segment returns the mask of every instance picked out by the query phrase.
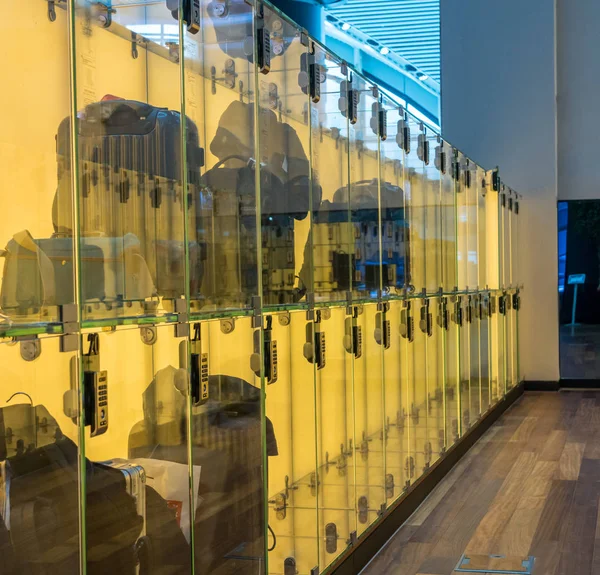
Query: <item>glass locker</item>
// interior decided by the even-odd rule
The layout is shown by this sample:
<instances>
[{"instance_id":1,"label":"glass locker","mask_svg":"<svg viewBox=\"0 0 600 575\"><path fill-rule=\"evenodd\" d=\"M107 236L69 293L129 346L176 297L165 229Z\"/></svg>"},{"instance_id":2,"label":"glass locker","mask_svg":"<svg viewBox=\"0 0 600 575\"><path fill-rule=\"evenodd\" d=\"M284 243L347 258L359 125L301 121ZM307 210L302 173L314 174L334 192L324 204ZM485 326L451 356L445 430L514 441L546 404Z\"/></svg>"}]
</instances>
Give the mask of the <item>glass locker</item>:
<instances>
[{"instance_id":1,"label":"glass locker","mask_svg":"<svg viewBox=\"0 0 600 575\"><path fill-rule=\"evenodd\" d=\"M186 248L184 238L184 163L188 167L190 181L197 181L203 155L199 140L199 127L186 118L186 129L182 127L182 95L180 89L180 33L177 19L164 3L140 3L111 6L89 0L75 0L74 49L76 82L77 134L78 230L63 229L64 237L80 237L79 248L81 261L82 317L83 321L108 322L129 318L163 316L175 311L176 303L186 292ZM57 156L68 168L71 164L70 141L70 118L61 123L57 137ZM69 221L68 204L63 204L60 192L54 207ZM182 130L186 138L184 159Z\"/></svg>"},{"instance_id":2,"label":"glass locker","mask_svg":"<svg viewBox=\"0 0 600 575\"><path fill-rule=\"evenodd\" d=\"M0 423L2 431L0 439L0 524L4 532L2 569L14 573L40 570L77 575L85 558L79 547L79 530L86 520L79 505L83 485L78 479L79 460L83 455L79 401L78 355L73 352L61 352L61 336L39 336L0 342L0 359L2 366L0 377ZM89 462L85 466L88 484L99 488L120 472ZM91 524L101 522L115 513L115 508L106 508L91 501L88 506L87 518ZM98 533L97 542L110 547L112 537L118 534L122 527ZM128 509L122 519L138 524L141 519L134 510ZM110 571L111 563L99 556L98 564ZM124 488L115 492L115 498L128 498ZM133 536L142 535L139 529Z\"/></svg>"},{"instance_id":3,"label":"glass locker","mask_svg":"<svg viewBox=\"0 0 600 575\"><path fill-rule=\"evenodd\" d=\"M24 329L39 333L57 331L60 320L60 307L75 303L75 282L74 247L70 216L73 204L73 194L70 168L57 153L57 135L64 120L71 117L69 84L71 68L68 13L58 6L52 9L44 3L27 2L8 6L3 31L6 43L3 54L3 72L13 85L3 91L2 103L8 111L0 137L0 167L4 176L0 204L3 216L0 228L0 336L13 334ZM43 113L31 113L42 105ZM28 38L27 49L23 49L24 38Z\"/></svg>"},{"instance_id":4,"label":"glass locker","mask_svg":"<svg viewBox=\"0 0 600 575\"><path fill-rule=\"evenodd\" d=\"M85 531L87 571L101 570L108 563L111 569L126 571L137 563L142 571L146 565L183 574L192 572L190 545L197 526L195 512L207 504L203 496L205 482L213 481L220 468L197 460L190 473L189 396L187 359L188 341L186 337L178 337L173 325L146 325L87 330L81 334L81 380L85 420L84 442L86 459L105 471L104 480L91 476L86 482Z\"/></svg>"},{"instance_id":5,"label":"glass locker","mask_svg":"<svg viewBox=\"0 0 600 575\"><path fill-rule=\"evenodd\" d=\"M351 321L353 328L353 335L362 349L360 354L354 353L352 366L353 372L355 442L356 456L354 460L356 483L357 530L359 535L377 519L386 501L385 492L385 469L383 427L384 414L383 363L382 347L375 338L375 330L379 315L378 300L381 290L381 239L379 145L379 95L377 89L355 72L350 72L348 83L341 88L345 90L346 106L341 105L349 121L349 160L351 220L354 228L354 239L355 269L352 284Z\"/></svg>"}]
</instances>

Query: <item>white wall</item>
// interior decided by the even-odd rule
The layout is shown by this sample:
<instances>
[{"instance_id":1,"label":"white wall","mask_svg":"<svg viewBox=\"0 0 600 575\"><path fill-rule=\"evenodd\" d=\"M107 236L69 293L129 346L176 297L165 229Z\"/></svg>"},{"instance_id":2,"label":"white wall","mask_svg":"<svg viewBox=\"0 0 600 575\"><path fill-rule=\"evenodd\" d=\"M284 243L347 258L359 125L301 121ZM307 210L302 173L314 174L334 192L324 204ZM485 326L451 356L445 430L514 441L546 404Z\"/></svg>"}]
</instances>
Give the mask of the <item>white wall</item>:
<instances>
[{"instance_id":1,"label":"white wall","mask_svg":"<svg viewBox=\"0 0 600 575\"><path fill-rule=\"evenodd\" d=\"M558 99L558 199L600 199L600 171L597 158L600 147L600 116L598 104L600 89L600 60L598 56L598 30L600 23L600 3L596 0L557 0L557 61Z\"/></svg>"},{"instance_id":2,"label":"white wall","mask_svg":"<svg viewBox=\"0 0 600 575\"><path fill-rule=\"evenodd\" d=\"M555 82L555 0L441 0L442 52L442 128L445 138L487 169L499 164L502 180L525 196L521 211L521 266L525 288L520 332L522 370L528 380L555 381L559 379L558 346L557 238L556 210L557 188Z\"/></svg>"}]
</instances>

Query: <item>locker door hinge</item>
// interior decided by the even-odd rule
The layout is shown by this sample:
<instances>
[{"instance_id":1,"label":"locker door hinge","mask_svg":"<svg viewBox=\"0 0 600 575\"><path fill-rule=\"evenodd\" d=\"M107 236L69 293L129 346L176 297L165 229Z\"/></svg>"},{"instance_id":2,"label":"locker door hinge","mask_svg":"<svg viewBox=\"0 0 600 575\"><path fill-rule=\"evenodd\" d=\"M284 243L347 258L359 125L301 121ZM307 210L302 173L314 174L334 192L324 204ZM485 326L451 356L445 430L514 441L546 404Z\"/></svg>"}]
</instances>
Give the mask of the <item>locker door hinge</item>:
<instances>
[{"instance_id":1,"label":"locker door hinge","mask_svg":"<svg viewBox=\"0 0 600 575\"><path fill-rule=\"evenodd\" d=\"M503 293L503 295L498 296L498 310L501 315L506 315L506 297Z\"/></svg>"},{"instance_id":2,"label":"locker door hinge","mask_svg":"<svg viewBox=\"0 0 600 575\"><path fill-rule=\"evenodd\" d=\"M59 306L59 320L62 325L62 334L59 346L60 352L71 352L79 350L79 327L77 309L77 305L73 303Z\"/></svg>"},{"instance_id":3,"label":"locker door hinge","mask_svg":"<svg viewBox=\"0 0 600 575\"><path fill-rule=\"evenodd\" d=\"M411 302L405 302L405 308L401 309L400 330L400 334L403 338L408 340L410 342L414 342L414 319L411 312Z\"/></svg>"},{"instance_id":4,"label":"locker door hinge","mask_svg":"<svg viewBox=\"0 0 600 575\"><path fill-rule=\"evenodd\" d=\"M376 341L379 345L383 345L384 349L389 349L391 342L391 322L387 319L387 315L386 310L377 312L376 317L376 326L375 330L374 335Z\"/></svg>"},{"instance_id":5,"label":"locker door hinge","mask_svg":"<svg viewBox=\"0 0 600 575\"><path fill-rule=\"evenodd\" d=\"M464 318L467 323L472 323L473 315L472 313L473 309L473 305L472 296L469 295L466 300L465 310L465 314Z\"/></svg>"},{"instance_id":6,"label":"locker door hinge","mask_svg":"<svg viewBox=\"0 0 600 575\"><path fill-rule=\"evenodd\" d=\"M466 159L463 171L464 175L464 184L466 188L470 188L471 187L472 179L471 174L472 176L472 168L469 160L467 159Z\"/></svg>"},{"instance_id":7,"label":"locker door hinge","mask_svg":"<svg viewBox=\"0 0 600 575\"><path fill-rule=\"evenodd\" d=\"M446 298L442 298L438 306L438 313L437 322L439 327L446 331L449 329L449 313Z\"/></svg>"},{"instance_id":8,"label":"locker door hinge","mask_svg":"<svg viewBox=\"0 0 600 575\"><path fill-rule=\"evenodd\" d=\"M446 153L443 147L443 144L436 147L435 152L434 165L442 174L446 174Z\"/></svg>"},{"instance_id":9,"label":"locker door hinge","mask_svg":"<svg viewBox=\"0 0 600 575\"><path fill-rule=\"evenodd\" d=\"M314 53L314 45L312 45L312 53L303 53L301 56L301 60L300 65L301 69L298 78L298 82L304 94L309 95L313 103L318 103L321 98L321 86L322 66L316 63Z\"/></svg>"},{"instance_id":10,"label":"locker door hinge","mask_svg":"<svg viewBox=\"0 0 600 575\"><path fill-rule=\"evenodd\" d=\"M190 333L188 310L188 304L186 298L178 298L174 300L174 310L177 316L177 322L174 327L176 338L189 337Z\"/></svg>"},{"instance_id":11,"label":"locker door hinge","mask_svg":"<svg viewBox=\"0 0 600 575\"><path fill-rule=\"evenodd\" d=\"M340 89L339 108L343 116L347 118L353 126L358 120L358 106L361 93L353 88L352 80L343 80L340 85Z\"/></svg>"},{"instance_id":12,"label":"locker door hinge","mask_svg":"<svg viewBox=\"0 0 600 575\"><path fill-rule=\"evenodd\" d=\"M396 142L400 149L404 150L406 154L410 154L410 139L411 141L410 127L405 117L404 117L398 121L397 128Z\"/></svg>"},{"instance_id":13,"label":"locker door hinge","mask_svg":"<svg viewBox=\"0 0 600 575\"><path fill-rule=\"evenodd\" d=\"M259 3L257 7L256 20L257 48L256 59L257 57L257 67L261 74L265 75L269 73L271 68L271 42L270 33L265 24L264 17L264 9L262 3Z\"/></svg>"},{"instance_id":14,"label":"locker door hinge","mask_svg":"<svg viewBox=\"0 0 600 575\"><path fill-rule=\"evenodd\" d=\"M372 114L370 122L371 129L375 135L379 136L382 141L387 140L387 110L382 109L382 105L380 101L377 101L372 104Z\"/></svg>"},{"instance_id":15,"label":"locker door hinge","mask_svg":"<svg viewBox=\"0 0 600 575\"><path fill-rule=\"evenodd\" d=\"M421 331L429 337L433 336L433 323L432 314L430 311L430 299L424 299L420 311L420 327Z\"/></svg>"},{"instance_id":16,"label":"locker door hinge","mask_svg":"<svg viewBox=\"0 0 600 575\"><path fill-rule=\"evenodd\" d=\"M461 168L460 163L458 157L458 150L453 149L452 160L452 176L455 181L458 182L460 181L461 173ZM460 187L456 189L460 192Z\"/></svg>"},{"instance_id":17,"label":"locker door hinge","mask_svg":"<svg viewBox=\"0 0 600 575\"><path fill-rule=\"evenodd\" d=\"M521 307L521 298L519 292L516 292L512 297L512 306L515 311L519 311Z\"/></svg>"},{"instance_id":18,"label":"locker door hinge","mask_svg":"<svg viewBox=\"0 0 600 575\"><path fill-rule=\"evenodd\" d=\"M492 190L496 192L498 192L500 189L499 168L494 168L496 169L492 170L491 177Z\"/></svg>"},{"instance_id":19,"label":"locker door hinge","mask_svg":"<svg viewBox=\"0 0 600 575\"><path fill-rule=\"evenodd\" d=\"M425 165L429 165L429 141L427 140L427 136L425 132L418 135L418 146L417 153L418 157Z\"/></svg>"},{"instance_id":20,"label":"locker door hinge","mask_svg":"<svg viewBox=\"0 0 600 575\"><path fill-rule=\"evenodd\" d=\"M265 316L265 327L262 333L262 338L263 346L261 351L261 329L255 329L254 334L254 352L251 356L251 368L258 377L264 376L268 385L275 383L278 378L278 366L277 341L273 339L272 326L272 316Z\"/></svg>"},{"instance_id":21,"label":"locker door hinge","mask_svg":"<svg viewBox=\"0 0 600 575\"><path fill-rule=\"evenodd\" d=\"M358 307L354 306L352 308L352 313L351 317L347 317L345 321L344 347L348 353L352 353L356 359L360 358L362 355L363 340L362 342L362 327L358 323Z\"/></svg>"},{"instance_id":22,"label":"locker door hinge","mask_svg":"<svg viewBox=\"0 0 600 575\"><path fill-rule=\"evenodd\" d=\"M461 299L459 296L454 304L454 312L452 316L452 320L456 325L461 326L463 325L463 312Z\"/></svg>"},{"instance_id":23,"label":"locker door hinge","mask_svg":"<svg viewBox=\"0 0 600 575\"><path fill-rule=\"evenodd\" d=\"M323 369L326 365L326 339L325 332L322 331L321 320L321 310L315 310L314 317L314 321L307 322L306 327L306 337L303 349L303 355L309 362L316 365L317 370Z\"/></svg>"}]
</instances>

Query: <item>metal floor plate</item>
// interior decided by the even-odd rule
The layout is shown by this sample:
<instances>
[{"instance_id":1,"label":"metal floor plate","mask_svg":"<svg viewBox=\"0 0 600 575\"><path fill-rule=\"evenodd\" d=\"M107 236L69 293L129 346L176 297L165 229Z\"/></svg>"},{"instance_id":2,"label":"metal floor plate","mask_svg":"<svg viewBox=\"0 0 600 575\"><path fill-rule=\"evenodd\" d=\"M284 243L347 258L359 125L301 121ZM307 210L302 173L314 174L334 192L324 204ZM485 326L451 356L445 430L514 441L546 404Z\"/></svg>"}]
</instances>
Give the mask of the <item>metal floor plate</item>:
<instances>
[{"instance_id":1,"label":"metal floor plate","mask_svg":"<svg viewBox=\"0 0 600 575\"><path fill-rule=\"evenodd\" d=\"M509 556L498 554L487 555L463 554L454 572L465 573L480 573L506 575L531 575L535 557Z\"/></svg>"}]
</instances>

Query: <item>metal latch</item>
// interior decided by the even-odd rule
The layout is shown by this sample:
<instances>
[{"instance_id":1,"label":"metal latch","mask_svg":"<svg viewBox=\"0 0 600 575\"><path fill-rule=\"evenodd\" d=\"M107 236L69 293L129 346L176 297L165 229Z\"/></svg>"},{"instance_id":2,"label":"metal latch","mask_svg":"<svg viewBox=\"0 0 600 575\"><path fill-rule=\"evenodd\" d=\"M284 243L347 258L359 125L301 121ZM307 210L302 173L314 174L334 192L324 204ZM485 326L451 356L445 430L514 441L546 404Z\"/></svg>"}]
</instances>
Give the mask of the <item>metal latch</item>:
<instances>
[{"instance_id":1,"label":"metal latch","mask_svg":"<svg viewBox=\"0 0 600 575\"><path fill-rule=\"evenodd\" d=\"M407 302L405 308L401 310L400 327L400 334L403 338L408 340L410 342L414 342L414 319L411 313L411 303Z\"/></svg>"}]
</instances>

